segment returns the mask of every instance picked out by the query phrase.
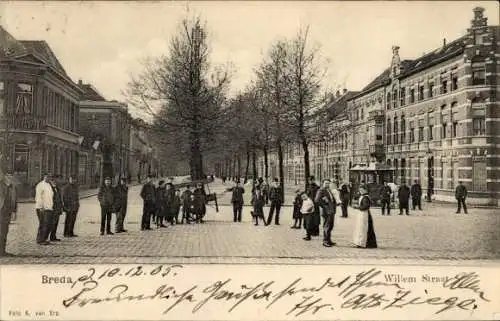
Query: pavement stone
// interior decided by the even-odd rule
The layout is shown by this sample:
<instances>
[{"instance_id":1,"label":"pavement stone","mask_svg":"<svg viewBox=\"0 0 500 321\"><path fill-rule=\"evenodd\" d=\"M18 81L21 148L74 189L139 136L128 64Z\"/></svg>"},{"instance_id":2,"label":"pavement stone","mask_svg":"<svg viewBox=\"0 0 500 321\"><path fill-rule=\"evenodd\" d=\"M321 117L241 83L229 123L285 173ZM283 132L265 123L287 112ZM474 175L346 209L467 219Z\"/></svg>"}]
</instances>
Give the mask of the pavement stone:
<instances>
[{"instance_id":1,"label":"pavement stone","mask_svg":"<svg viewBox=\"0 0 500 321\"><path fill-rule=\"evenodd\" d=\"M242 223L232 222L232 207L221 204L219 213L215 212L213 205L209 206L205 224L178 225L150 231L140 231L140 219L142 212L142 201L139 196L140 186L130 187L126 227L129 233L99 236L100 210L96 196L82 199L75 231L80 237L66 239L51 246L39 246L34 241L38 224L33 204L20 204L17 219L10 227L7 249L14 257L0 258L0 264L57 263L129 263L144 262L201 263L330 264L355 264L365 262L376 262L380 264L419 262L451 262L455 265L468 265L480 262L498 262L500 258L500 217L494 209L472 209L467 216L454 214L454 207L424 203L424 211L413 211L410 216L381 216L379 209L374 209L373 214L379 249L359 249L352 247L350 242L354 225L355 209L349 209L351 215L347 218L336 217L333 239L338 245L331 248L323 248L320 237L309 242L303 241L304 230L289 229L292 223L292 208L283 207L280 226L254 226L251 221L249 205L244 207ZM225 186L215 183L212 192L224 194ZM61 237L65 218L62 214L58 231ZM265 209L266 217L269 209Z\"/></svg>"}]
</instances>

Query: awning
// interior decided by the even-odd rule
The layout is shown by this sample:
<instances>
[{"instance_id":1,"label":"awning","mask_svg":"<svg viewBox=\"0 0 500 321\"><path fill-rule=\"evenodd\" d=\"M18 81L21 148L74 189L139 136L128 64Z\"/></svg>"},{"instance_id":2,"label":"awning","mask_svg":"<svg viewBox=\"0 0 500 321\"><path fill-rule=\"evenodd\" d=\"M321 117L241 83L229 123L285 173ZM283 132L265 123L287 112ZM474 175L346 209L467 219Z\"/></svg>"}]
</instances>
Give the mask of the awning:
<instances>
[{"instance_id":1,"label":"awning","mask_svg":"<svg viewBox=\"0 0 500 321\"><path fill-rule=\"evenodd\" d=\"M386 164L382 163L375 162L371 162L368 166L366 165L362 165L358 164L349 170L352 171L390 171L395 169Z\"/></svg>"}]
</instances>

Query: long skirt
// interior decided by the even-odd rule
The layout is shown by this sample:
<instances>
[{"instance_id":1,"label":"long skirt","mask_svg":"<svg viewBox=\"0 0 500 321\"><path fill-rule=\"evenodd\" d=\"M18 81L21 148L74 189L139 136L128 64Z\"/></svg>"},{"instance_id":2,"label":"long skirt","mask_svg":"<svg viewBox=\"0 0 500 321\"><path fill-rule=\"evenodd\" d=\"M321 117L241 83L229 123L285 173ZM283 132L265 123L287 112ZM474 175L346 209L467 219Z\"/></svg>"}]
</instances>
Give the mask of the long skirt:
<instances>
[{"instance_id":1,"label":"long skirt","mask_svg":"<svg viewBox=\"0 0 500 321\"><path fill-rule=\"evenodd\" d=\"M357 246L365 248L377 248L377 244L372 217L370 211L357 211L355 226L353 237L353 243Z\"/></svg>"}]
</instances>

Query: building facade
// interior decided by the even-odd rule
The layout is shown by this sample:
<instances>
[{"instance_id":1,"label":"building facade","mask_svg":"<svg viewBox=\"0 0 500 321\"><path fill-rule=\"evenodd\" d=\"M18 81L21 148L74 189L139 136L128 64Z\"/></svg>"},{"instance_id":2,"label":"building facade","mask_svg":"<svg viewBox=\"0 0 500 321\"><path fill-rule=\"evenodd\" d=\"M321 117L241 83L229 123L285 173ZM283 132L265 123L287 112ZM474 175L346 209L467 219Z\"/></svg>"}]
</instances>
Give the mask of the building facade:
<instances>
[{"instance_id":1,"label":"building facade","mask_svg":"<svg viewBox=\"0 0 500 321\"><path fill-rule=\"evenodd\" d=\"M500 26L488 26L482 7L473 10L473 18L465 35L449 43L443 40L443 45L417 59L405 60L400 58L398 45L392 48L392 59L384 71L359 92L351 94L346 100L345 112L341 112L333 117L328 126L329 134L322 140L320 136L312 146L311 172L318 179L326 177L347 181L350 175L349 169L355 166L362 167L374 163L382 163L393 169L393 181L399 185L402 181L412 185L414 180L419 180L424 189L428 187L431 176L434 182L434 199L454 202L454 190L460 180L469 190L469 203L499 206L498 200L500 192L500 112L498 94L500 75L499 55ZM295 156L300 149L295 148L292 152L285 153L287 166L292 163L300 170L303 160ZM285 170L285 180L292 182L296 180Z\"/></svg>"},{"instance_id":2,"label":"building facade","mask_svg":"<svg viewBox=\"0 0 500 321\"><path fill-rule=\"evenodd\" d=\"M23 185L20 196L33 196L34 188L44 172L50 172L55 175L60 175L64 178L77 173L80 138L78 132L80 88L70 79L49 46L45 41L31 41L17 40L0 26L0 124L3 165L7 171L15 175Z\"/></svg>"}]
</instances>

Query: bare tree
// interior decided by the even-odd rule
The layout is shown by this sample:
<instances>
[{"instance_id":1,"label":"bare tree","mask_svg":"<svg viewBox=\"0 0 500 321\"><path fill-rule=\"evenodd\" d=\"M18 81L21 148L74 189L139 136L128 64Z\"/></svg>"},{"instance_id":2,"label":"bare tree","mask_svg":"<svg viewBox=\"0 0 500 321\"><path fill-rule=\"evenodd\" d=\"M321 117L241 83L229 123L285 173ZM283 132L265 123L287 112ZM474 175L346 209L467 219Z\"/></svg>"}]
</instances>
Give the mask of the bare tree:
<instances>
[{"instance_id":1,"label":"bare tree","mask_svg":"<svg viewBox=\"0 0 500 321\"><path fill-rule=\"evenodd\" d=\"M132 77L126 93L130 103L140 108L153 118L152 128L162 138L165 145L176 147L178 154L189 158L190 173L193 180L203 178L204 174L203 157L203 152L214 144L215 133L220 123L221 107L224 103L226 90L229 82L229 72L227 68L220 68L212 69L210 63L206 29L198 17L193 19L184 19L180 24L178 32L171 40L168 55L157 58L150 58L144 62L144 70L138 77Z\"/></svg>"},{"instance_id":2,"label":"bare tree","mask_svg":"<svg viewBox=\"0 0 500 321\"><path fill-rule=\"evenodd\" d=\"M327 95L324 95L322 89L322 82L326 73L325 65L320 54L319 48L310 46L308 42L309 31L309 27L300 29L296 37L288 42L285 77L286 81L286 94L284 97L284 103L287 108L287 121L294 132L292 136L296 138L300 144L303 150L304 174L304 181L306 184L310 174L309 147L311 138L317 135L317 120L316 114L322 106L326 103Z\"/></svg>"}]
</instances>

